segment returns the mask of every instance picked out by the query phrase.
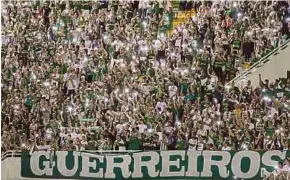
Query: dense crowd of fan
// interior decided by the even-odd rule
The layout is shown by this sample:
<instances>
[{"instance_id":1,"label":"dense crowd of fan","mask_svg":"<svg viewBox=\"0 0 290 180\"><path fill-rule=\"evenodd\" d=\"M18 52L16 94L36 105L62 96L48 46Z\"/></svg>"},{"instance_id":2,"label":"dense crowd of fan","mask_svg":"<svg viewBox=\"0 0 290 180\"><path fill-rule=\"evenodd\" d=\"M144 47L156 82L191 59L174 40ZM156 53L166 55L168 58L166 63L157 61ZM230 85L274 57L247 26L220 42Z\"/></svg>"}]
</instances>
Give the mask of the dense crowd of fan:
<instances>
[{"instance_id":1,"label":"dense crowd of fan","mask_svg":"<svg viewBox=\"0 0 290 180\"><path fill-rule=\"evenodd\" d=\"M202 2L181 2L179 7L185 10L194 9L194 15L185 22L173 28L173 21L176 16L173 9L176 3L162 0L149 1L78 2L31 2L4 2L2 13L2 72L2 114L2 151L23 149L44 150L201 150L266 150L270 149L285 150L290 149L289 116L290 79L281 78L271 83L267 80L261 82L259 87L252 87L250 82L241 89L234 86L229 87L224 84L242 71L245 62L250 64L255 62L286 41L289 37L290 19L289 3L268 1L262 2L228 2L224 1Z\"/></svg>"}]
</instances>

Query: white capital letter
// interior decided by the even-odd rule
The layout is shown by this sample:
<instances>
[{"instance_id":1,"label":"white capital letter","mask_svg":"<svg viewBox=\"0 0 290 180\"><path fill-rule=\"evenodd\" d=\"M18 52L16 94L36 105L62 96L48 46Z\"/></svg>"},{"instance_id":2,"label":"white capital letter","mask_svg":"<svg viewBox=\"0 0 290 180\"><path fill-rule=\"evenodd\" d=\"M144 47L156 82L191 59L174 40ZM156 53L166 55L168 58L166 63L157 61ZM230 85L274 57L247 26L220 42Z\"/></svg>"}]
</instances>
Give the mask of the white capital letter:
<instances>
[{"instance_id":1,"label":"white capital letter","mask_svg":"<svg viewBox=\"0 0 290 180\"><path fill-rule=\"evenodd\" d=\"M80 176L85 177L92 177L103 178L103 169L97 168L97 158L98 160L98 161L104 163L104 156L96 155L97 154L85 153L81 153L82 159L82 170L80 174ZM99 171L95 173L90 172L90 168L93 168L94 171L98 171L96 170L99 169Z\"/></svg>"},{"instance_id":2,"label":"white capital letter","mask_svg":"<svg viewBox=\"0 0 290 180\"><path fill-rule=\"evenodd\" d=\"M180 168L180 161L179 157L178 159L174 161L170 161L170 156L180 155L181 156L181 160L184 161L185 159L185 151L161 151L162 163L162 172L161 170L160 175L161 177L178 176L184 176L185 170L185 166L181 167L180 171L172 172L170 172L170 166L174 166Z\"/></svg>"},{"instance_id":3,"label":"white capital letter","mask_svg":"<svg viewBox=\"0 0 290 180\"><path fill-rule=\"evenodd\" d=\"M197 170L197 164L198 156L202 155L201 154L201 151L193 151L189 150L191 151L187 151L188 161L188 169L186 173L186 176L197 177L199 176L199 172Z\"/></svg>"},{"instance_id":4,"label":"white capital letter","mask_svg":"<svg viewBox=\"0 0 290 180\"><path fill-rule=\"evenodd\" d=\"M120 168L123 176L123 178L129 178L131 174L130 169L129 171L129 166L131 162L131 156L129 155L124 155L112 156L108 155L107 157L106 155L107 170L106 168L105 178L115 178L114 169L116 168ZM119 163L115 163L114 160L116 158L122 158L123 160L123 162Z\"/></svg>"},{"instance_id":5,"label":"white capital letter","mask_svg":"<svg viewBox=\"0 0 290 180\"><path fill-rule=\"evenodd\" d=\"M239 151L241 152L237 152L232 159L231 168L232 171L235 176L239 178L248 179L254 177L258 172L260 168L260 156L258 152L250 151ZM245 173L241 171L241 160L246 157L250 158L249 171Z\"/></svg>"},{"instance_id":6,"label":"white capital letter","mask_svg":"<svg viewBox=\"0 0 290 180\"><path fill-rule=\"evenodd\" d=\"M274 156L278 156L281 160L284 160L286 156L286 152L288 151L283 151L273 150L271 151L267 151L263 154L262 159L262 163L266 166L270 166L275 167L278 163L277 161L270 159ZM265 167L265 174L271 173L267 171Z\"/></svg>"},{"instance_id":7,"label":"white capital letter","mask_svg":"<svg viewBox=\"0 0 290 180\"><path fill-rule=\"evenodd\" d=\"M218 167L220 176L223 178L227 178L229 175L228 171L226 166L229 164L231 157L229 152L225 151L203 151L204 161L203 170L201 173L201 177L212 177L211 166L213 165ZM221 156L222 158L222 160L218 161L212 160L212 156Z\"/></svg>"},{"instance_id":8,"label":"white capital letter","mask_svg":"<svg viewBox=\"0 0 290 180\"><path fill-rule=\"evenodd\" d=\"M68 152L66 151L56 151L57 159L57 166L60 173L61 174L64 176L72 176L77 172L78 168L78 158L80 154L80 152L76 152L76 151L73 152L74 160L74 164L73 168L69 170L68 168L67 170L66 163L66 158L68 154Z\"/></svg>"},{"instance_id":9,"label":"white capital letter","mask_svg":"<svg viewBox=\"0 0 290 180\"><path fill-rule=\"evenodd\" d=\"M40 176L44 175L48 175L52 176L53 174L53 167L55 164L55 162L53 162L51 169L49 166L50 161L49 160L50 156L50 152L45 152L41 151L39 152L34 152L31 157L30 160L30 167L33 173L34 174ZM39 168L39 163L40 159L41 156L45 156L47 160L48 161L43 161L44 170Z\"/></svg>"},{"instance_id":10,"label":"white capital letter","mask_svg":"<svg viewBox=\"0 0 290 180\"><path fill-rule=\"evenodd\" d=\"M143 177L143 173L141 171L142 166L147 168L148 172L148 175L151 177L156 177L159 175L159 171L158 170L157 171L155 167L159 162L159 155L157 152L151 151L150 152L146 152L136 153L133 154L134 162L134 172L132 173L132 177L135 178L141 178ZM142 157L150 157L150 160L148 161L142 161Z\"/></svg>"}]
</instances>

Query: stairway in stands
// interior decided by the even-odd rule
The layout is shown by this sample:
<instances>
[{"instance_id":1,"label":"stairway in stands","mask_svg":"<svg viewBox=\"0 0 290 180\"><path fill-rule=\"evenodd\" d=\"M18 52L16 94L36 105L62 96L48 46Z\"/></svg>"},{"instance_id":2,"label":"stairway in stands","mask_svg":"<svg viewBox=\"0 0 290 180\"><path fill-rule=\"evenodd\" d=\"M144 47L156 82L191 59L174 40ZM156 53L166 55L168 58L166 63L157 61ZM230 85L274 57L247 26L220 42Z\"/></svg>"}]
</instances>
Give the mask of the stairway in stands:
<instances>
[{"instance_id":1,"label":"stairway in stands","mask_svg":"<svg viewBox=\"0 0 290 180\"><path fill-rule=\"evenodd\" d=\"M254 64L249 67L246 71L239 75L229 82L227 84L228 87L232 85L233 84L238 87L242 88L247 84L247 80L251 81L253 86L259 86L259 74L261 74L262 79L267 79L270 81L268 82L273 82L277 79L282 78L290 78L290 57L289 59L290 51L290 39L284 43L284 44L279 47L275 49L267 55Z\"/></svg>"}]
</instances>

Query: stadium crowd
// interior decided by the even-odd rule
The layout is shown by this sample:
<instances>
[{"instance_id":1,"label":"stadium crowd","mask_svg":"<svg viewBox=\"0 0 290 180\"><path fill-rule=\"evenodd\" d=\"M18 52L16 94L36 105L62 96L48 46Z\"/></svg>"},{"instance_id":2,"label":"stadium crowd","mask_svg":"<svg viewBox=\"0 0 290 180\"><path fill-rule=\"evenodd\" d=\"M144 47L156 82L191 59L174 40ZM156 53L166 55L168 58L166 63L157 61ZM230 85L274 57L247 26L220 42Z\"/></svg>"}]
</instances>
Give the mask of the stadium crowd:
<instances>
[{"instance_id":1,"label":"stadium crowd","mask_svg":"<svg viewBox=\"0 0 290 180\"><path fill-rule=\"evenodd\" d=\"M286 41L290 35L290 14L289 3L270 1L228 2L224 1L202 2L181 2L179 8L187 10L194 9L195 15L185 22L174 28L172 23L175 16L172 2L159 0L155 1L72 2L68 1L59 2L51 1L43 3L37 2L3 2L2 27L1 72L2 110L1 117L2 151L26 149L41 150L217 150L288 150L290 146L289 120L290 104L290 79L281 78L273 82L260 78L260 87L252 87L250 80L245 87L225 86L227 82L243 70L243 63L253 63Z\"/></svg>"}]
</instances>

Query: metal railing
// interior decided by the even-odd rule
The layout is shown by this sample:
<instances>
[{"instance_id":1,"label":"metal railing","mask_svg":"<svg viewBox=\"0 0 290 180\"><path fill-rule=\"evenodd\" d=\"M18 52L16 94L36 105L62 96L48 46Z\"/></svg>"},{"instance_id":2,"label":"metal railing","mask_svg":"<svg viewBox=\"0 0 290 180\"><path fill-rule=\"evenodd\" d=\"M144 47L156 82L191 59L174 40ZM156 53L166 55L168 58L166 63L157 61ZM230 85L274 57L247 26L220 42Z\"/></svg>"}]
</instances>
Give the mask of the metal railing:
<instances>
[{"instance_id":1,"label":"metal railing","mask_svg":"<svg viewBox=\"0 0 290 180\"><path fill-rule=\"evenodd\" d=\"M1 155L1 161L2 161L9 157L21 157L21 151L9 150L11 151L7 151Z\"/></svg>"},{"instance_id":2,"label":"metal railing","mask_svg":"<svg viewBox=\"0 0 290 180\"><path fill-rule=\"evenodd\" d=\"M134 153L142 151L143 150L86 150L82 151L79 152L83 152L94 153L100 154L104 154L108 155L113 154L121 154ZM7 151L1 155L1 161L5 160L6 158L13 157L21 157L21 155L22 151L16 150L10 150L8 151Z\"/></svg>"},{"instance_id":3,"label":"metal railing","mask_svg":"<svg viewBox=\"0 0 290 180\"><path fill-rule=\"evenodd\" d=\"M265 56L260 59L260 60L255 63L249 68L245 71L241 73L241 74L237 76L233 79L227 83L226 82L226 86L231 86L233 82L234 83L237 82L242 79L249 74L255 70L257 66L260 66L266 62L264 61L268 61L269 58L275 54L279 52L279 50L283 49L287 47L289 42L290 42L290 39L289 39L284 43L282 43L284 44L276 48L269 53Z\"/></svg>"}]
</instances>

